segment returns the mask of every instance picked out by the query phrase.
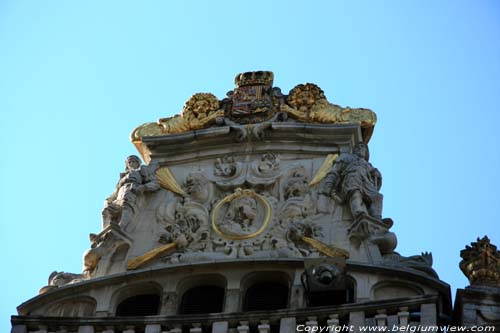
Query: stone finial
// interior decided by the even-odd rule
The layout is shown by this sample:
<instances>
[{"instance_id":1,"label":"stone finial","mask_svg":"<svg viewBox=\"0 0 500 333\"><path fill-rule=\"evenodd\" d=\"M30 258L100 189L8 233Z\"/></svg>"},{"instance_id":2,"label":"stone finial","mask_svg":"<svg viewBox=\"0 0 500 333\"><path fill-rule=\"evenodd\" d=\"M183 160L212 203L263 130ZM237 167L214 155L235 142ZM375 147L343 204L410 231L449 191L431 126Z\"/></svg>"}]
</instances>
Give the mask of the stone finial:
<instances>
[{"instance_id":1,"label":"stone finial","mask_svg":"<svg viewBox=\"0 0 500 333\"><path fill-rule=\"evenodd\" d=\"M460 252L462 260L459 265L461 270L467 277L471 285L500 286L500 251L498 251L496 246L491 244L488 237L484 236L482 239L478 238L476 242L472 242L470 246L467 245L465 249Z\"/></svg>"}]
</instances>

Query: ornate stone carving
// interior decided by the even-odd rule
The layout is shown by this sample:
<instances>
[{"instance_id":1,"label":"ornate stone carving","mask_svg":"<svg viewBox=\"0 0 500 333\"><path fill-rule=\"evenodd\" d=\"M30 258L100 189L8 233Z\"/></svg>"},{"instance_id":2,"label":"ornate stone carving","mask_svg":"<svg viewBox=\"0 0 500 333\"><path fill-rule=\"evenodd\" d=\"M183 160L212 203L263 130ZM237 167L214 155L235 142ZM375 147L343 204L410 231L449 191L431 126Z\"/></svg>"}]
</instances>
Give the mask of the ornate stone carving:
<instances>
[{"instance_id":1,"label":"ornate stone carving","mask_svg":"<svg viewBox=\"0 0 500 333\"><path fill-rule=\"evenodd\" d=\"M157 218L163 229L157 241L160 246L148 252L142 256L148 259L147 262L153 261L151 260L158 258L171 263L182 261L193 261L197 253L207 251L210 240L209 221L209 217L207 209L204 205L187 198L186 200L178 199L168 202L159 207L157 211ZM137 262L140 262L141 258L137 258ZM208 258L203 256L198 259Z\"/></svg>"},{"instance_id":2,"label":"ornate stone carving","mask_svg":"<svg viewBox=\"0 0 500 333\"><path fill-rule=\"evenodd\" d=\"M274 76L272 72L266 71L259 71L255 72L247 72L239 74L235 77L235 81L236 87L233 92L228 95L230 108L229 117L233 120L239 123L254 123L263 121L268 119L274 114L273 105L273 94L272 85Z\"/></svg>"},{"instance_id":3,"label":"ornate stone carving","mask_svg":"<svg viewBox=\"0 0 500 333\"><path fill-rule=\"evenodd\" d=\"M310 83L298 85L291 90L289 96L284 96L279 87L272 87L274 75L269 70L239 73L235 79L236 88L227 93L227 97L220 101L211 93L198 93L192 96L185 104L181 114L172 117L159 119L157 123L146 123L136 128L131 135L131 139L146 160L149 161L149 155L143 150L142 137L176 134L208 127L214 125L223 125L230 126L232 132L236 132L236 140L240 142L247 140L264 140L264 135L271 127L272 122L286 121L289 115L298 121L302 122L328 124L359 124L362 128L364 142L368 142L376 122L376 116L371 110L360 108L355 109L341 107L328 102L322 90L317 86Z\"/></svg>"},{"instance_id":4,"label":"ornate stone carving","mask_svg":"<svg viewBox=\"0 0 500 333\"><path fill-rule=\"evenodd\" d=\"M103 229L111 223L117 224L124 230L131 222L138 207L138 197L144 193L149 192L154 192L160 188L155 176L147 166L141 166L141 161L136 155L130 155L125 162L126 167L124 172L120 174L120 179L114 192L105 200L105 204L102 212L103 220Z\"/></svg>"},{"instance_id":5,"label":"ornate stone carving","mask_svg":"<svg viewBox=\"0 0 500 333\"><path fill-rule=\"evenodd\" d=\"M391 219L387 219L379 220L367 215L362 214L355 218L348 231L349 240L358 248L363 241L368 241L369 243L377 245L382 255L389 254L393 252L397 245L397 239L395 234L389 230L393 223Z\"/></svg>"},{"instance_id":6,"label":"ornate stone carving","mask_svg":"<svg viewBox=\"0 0 500 333\"><path fill-rule=\"evenodd\" d=\"M197 202L202 204L207 203L210 199L212 195L212 185L202 172L195 172L189 174L186 178L183 185L183 190L186 196L187 201L192 201Z\"/></svg>"},{"instance_id":7,"label":"ornate stone carving","mask_svg":"<svg viewBox=\"0 0 500 333\"><path fill-rule=\"evenodd\" d=\"M337 291L342 295L346 292L345 259L346 258L338 257L340 258L318 259L309 260L305 262L305 269L301 276L301 282L305 292L306 300L309 305L319 298L324 297L326 292L326 294Z\"/></svg>"},{"instance_id":8,"label":"ornate stone carving","mask_svg":"<svg viewBox=\"0 0 500 333\"><path fill-rule=\"evenodd\" d=\"M251 190L243 190L238 188L235 192L227 196L216 204L212 212L212 228L217 234L224 238L236 240L241 240L255 237L263 232L270 222L272 211L271 206L267 200L262 196Z\"/></svg>"},{"instance_id":9,"label":"ornate stone carving","mask_svg":"<svg viewBox=\"0 0 500 333\"><path fill-rule=\"evenodd\" d=\"M459 265L461 270L468 279L471 285L476 285L500 287L500 253L495 245L491 244L488 237L484 236L483 238L477 238L477 242L472 242L470 246L468 245L460 253L462 260Z\"/></svg>"},{"instance_id":10,"label":"ornate stone carving","mask_svg":"<svg viewBox=\"0 0 500 333\"><path fill-rule=\"evenodd\" d=\"M280 162L280 156L272 153L265 153L259 157L261 158L255 160L250 164L249 168L249 172L247 172L246 182L253 187L267 192L272 191L273 186L281 175Z\"/></svg>"},{"instance_id":11,"label":"ornate stone carving","mask_svg":"<svg viewBox=\"0 0 500 333\"><path fill-rule=\"evenodd\" d=\"M113 254L121 245L130 245L132 241L129 236L122 231L116 224L111 224L98 234L90 234L89 237L91 244L91 248L84 253L83 258L83 276L87 278L95 275L96 271L105 272Z\"/></svg>"},{"instance_id":12,"label":"ornate stone carving","mask_svg":"<svg viewBox=\"0 0 500 333\"><path fill-rule=\"evenodd\" d=\"M221 158L217 158L214 165L214 175L221 177L232 177L236 175L238 170L238 163L237 163L232 155L225 155Z\"/></svg>"},{"instance_id":13,"label":"ornate stone carving","mask_svg":"<svg viewBox=\"0 0 500 333\"><path fill-rule=\"evenodd\" d=\"M421 255L416 255L405 257L396 252L394 252L384 256L384 261L386 264L407 267L421 271L430 275L438 279L437 273L432 269L433 261L432 253L426 252L422 252Z\"/></svg>"},{"instance_id":14,"label":"ornate stone carving","mask_svg":"<svg viewBox=\"0 0 500 333\"><path fill-rule=\"evenodd\" d=\"M175 224L169 225L164 229L168 232L163 237L165 242L172 242L176 243L178 249L182 249L187 248L191 250L201 250L205 248L208 240L209 232L208 213L205 207L196 203L189 203L182 205L178 205L176 212L176 220Z\"/></svg>"},{"instance_id":15,"label":"ornate stone carving","mask_svg":"<svg viewBox=\"0 0 500 333\"><path fill-rule=\"evenodd\" d=\"M367 215L380 220L382 216L382 201L383 197L379 192L382 182L381 173L368 162L369 156L368 146L363 143L358 143L354 148L352 153L343 153L337 158L330 171L325 178L319 191L320 195L330 196L339 202L349 204L353 218L363 215Z\"/></svg>"},{"instance_id":16,"label":"ornate stone carving","mask_svg":"<svg viewBox=\"0 0 500 333\"><path fill-rule=\"evenodd\" d=\"M341 124L357 124L364 128L372 128L376 122L376 116L374 112L368 109L361 108L353 109L348 107L344 108L328 102L322 90L315 84L308 83L306 84L301 84L292 89L289 94L287 100L288 104L282 104L279 109L292 117L302 122L316 123Z\"/></svg>"},{"instance_id":17,"label":"ornate stone carving","mask_svg":"<svg viewBox=\"0 0 500 333\"><path fill-rule=\"evenodd\" d=\"M286 225L287 230L286 233L286 240L291 243L298 251L302 256L306 257L310 255L312 251L317 250L317 248L310 243L317 244L313 241L309 242L308 240L314 240L314 238L319 238L323 236L321 231L322 229L314 223L309 220L304 221L299 219L295 219L289 221Z\"/></svg>"},{"instance_id":18,"label":"ornate stone carving","mask_svg":"<svg viewBox=\"0 0 500 333\"><path fill-rule=\"evenodd\" d=\"M293 198L304 198L309 191L310 193L310 189L308 185L308 179L305 173L305 169L302 167L292 168L288 173L288 176L285 181L284 192L283 194L286 201L287 200Z\"/></svg>"},{"instance_id":19,"label":"ornate stone carving","mask_svg":"<svg viewBox=\"0 0 500 333\"><path fill-rule=\"evenodd\" d=\"M258 172L263 175L271 175L276 174L277 170L279 170L279 164L280 160L278 156L272 153L267 153L263 154L258 164L257 169Z\"/></svg>"},{"instance_id":20,"label":"ornate stone carving","mask_svg":"<svg viewBox=\"0 0 500 333\"><path fill-rule=\"evenodd\" d=\"M67 284L79 282L85 278L84 275L80 274L53 271L50 275L48 279L48 285L40 289L39 294L42 294L53 289L61 287Z\"/></svg>"},{"instance_id":21,"label":"ornate stone carving","mask_svg":"<svg viewBox=\"0 0 500 333\"><path fill-rule=\"evenodd\" d=\"M344 284L344 267L340 265L332 263L321 263L317 265L312 265L303 272L301 276L301 281L304 288L307 293L314 292L320 292L338 287Z\"/></svg>"},{"instance_id":22,"label":"ornate stone carving","mask_svg":"<svg viewBox=\"0 0 500 333\"><path fill-rule=\"evenodd\" d=\"M187 100L183 108L181 115L177 115L172 117L159 119L157 123L147 123L136 128L132 133L131 138L133 142L140 141L142 137L149 136L154 136L170 134L176 134L191 130L201 129L217 122L217 118L224 118L224 111L219 108L219 102L216 96L210 93L196 93Z\"/></svg>"}]
</instances>

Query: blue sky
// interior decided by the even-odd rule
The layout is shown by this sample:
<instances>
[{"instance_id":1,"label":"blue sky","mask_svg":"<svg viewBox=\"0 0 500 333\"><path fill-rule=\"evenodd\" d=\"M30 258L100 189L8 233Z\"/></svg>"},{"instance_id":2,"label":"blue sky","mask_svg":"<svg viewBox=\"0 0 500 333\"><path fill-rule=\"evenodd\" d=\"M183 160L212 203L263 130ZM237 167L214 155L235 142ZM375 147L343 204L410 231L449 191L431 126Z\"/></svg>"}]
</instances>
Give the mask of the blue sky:
<instances>
[{"instance_id":1,"label":"blue sky","mask_svg":"<svg viewBox=\"0 0 500 333\"><path fill-rule=\"evenodd\" d=\"M235 73L252 70L273 70L276 84L285 93L299 83L312 82L318 84L331 102L345 106L372 108L380 118L370 144L372 164L383 172L384 216L393 218L399 241L397 250L405 256L431 250L438 275L455 289L468 284L458 268L459 250L479 236L487 235L500 246L499 222L500 156L500 4L496 1L101 1L0 1L0 127L4 159L0 172L0 258L2 262L0 312L0 331L7 332L16 306L37 294L53 270L80 272L82 253L89 247L88 234L100 230L102 201L112 192L126 156L135 153L128 135L135 126L180 112L185 100L195 92L211 92L221 98L232 88Z\"/></svg>"}]
</instances>

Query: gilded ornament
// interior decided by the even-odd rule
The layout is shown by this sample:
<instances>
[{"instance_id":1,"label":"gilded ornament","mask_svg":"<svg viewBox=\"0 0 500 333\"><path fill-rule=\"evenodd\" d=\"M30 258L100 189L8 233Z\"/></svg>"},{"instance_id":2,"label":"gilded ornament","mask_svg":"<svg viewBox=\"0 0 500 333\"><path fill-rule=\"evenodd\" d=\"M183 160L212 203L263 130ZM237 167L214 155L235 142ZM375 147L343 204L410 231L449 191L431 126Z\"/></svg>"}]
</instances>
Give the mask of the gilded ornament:
<instances>
[{"instance_id":1,"label":"gilded ornament","mask_svg":"<svg viewBox=\"0 0 500 333\"><path fill-rule=\"evenodd\" d=\"M289 105L293 108L299 111L304 112L310 111L313 106L320 100L326 100L323 90L316 85L311 83L304 84L300 84L293 88L290 92L287 100Z\"/></svg>"},{"instance_id":2,"label":"gilded ornament","mask_svg":"<svg viewBox=\"0 0 500 333\"><path fill-rule=\"evenodd\" d=\"M471 285L480 285L500 287L500 252L495 245L491 244L490 239L485 235L482 239L478 238L476 242L472 242L470 246L466 246L466 248L459 253L462 259L459 265L460 268L464 274L468 278Z\"/></svg>"},{"instance_id":3,"label":"gilded ornament","mask_svg":"<svg viewBox=\"0 0 500 333\"><path fill-rule=\"evenodd\" d=\"M333 165L333 164L339 155L337 154L328 154L327 156L309 184L309 186L313 186L315 185L325 178L328 173L331 169Z\"/></svg>"},{"instance_id":4,"label":"gilded ornament","mask_svg":"<svg viewBox=\"0 0 500 333\"><path fill-rule=\"evenodd\" d=\"M360 108L353 109L348 107L344 108L328 102L322 90L316 85L309 83L299 85L292 89L289 94L287 101L288 105L283 103L280 107L280 110L288 114L299 121L313 123L338 124L355 124L359 125L363 128L369 128L374 126L376 122L376 116L374 112L368 109Z\"/></svg>"},{"instance_id":5,"label":"gilded ornament","mask_svg":"<svg viewBox=\"0 0 500 333\"><path fill-rule=\"evenodd\" d=\"M202 129L215 122L218 117L224 117L224 111L220 109L219 101L216 96L210 93L196 93L187 100L180 115L159 119L157 123L147 123L140 126L133 131L130 138L134 142L140 142L143 136L158 136L170 134L177 134L192 130Z\"/></svg>"},{"instance_id":6,"label":"gilded ornament","mask_svg":"<svg viewBox=\"0 0 500 333\"><path fill-rule=\"evenodd\" d=\"M171 191L180 195L185 196L186 194L185 192L177 182L168 167L160 167L156 172L156 176L158 180L158 181L163 188Z\"/></svg>"},{"instance_id":7,"label":"gilded ornament","mask_svg":"<svg viewBox=\"0 0 500 333\"><path fill-rule=\"evenodd\" d=\"M320 252L324 254L329 257L340 257L349 258L349 253L345 250L325 244L315 239L308 237L302 236L301 238L304 242L308 244Z\"/></svg>"},{"instance_id":8,"label":"gilded ornament","mask_svg":"<svg viewBox=\"0 0 500 333\"><path fill-rule=\"evenodd\" d=\"M134 258L128 261L127 264L127 269L130 270L134 270L145 264L150 262L159 256L163 254L168 252L176 247L176 243L168 243L170 244L163 245L154 249L149 251L142 255Z\"/></svg>"},{"instance_id":9,"label":"gilded ornament","mask_svg":"<svg viewBox=\"0 0 500 333\"><path fill-rule=\"evenodd\" d=\"M212 223L212 227L217 234L224 238L234 240L242 240L256 237L266 229L270 222L272 209L268 201L262 196L251 190L238 188L235 192L227 196L217 203L213 210L211 215ZM248 226L244 224L252 223L257 214L257 210L256 203L258 202L265 208L265 214L262 222L259 228L255 232L246 233ZM222 206L230 204L230 211L232 205L236 210L239 214L244 214L244 216L233 216L228 212L224 218L219 217ZM241 230L231 232L226 229L221 228L221 223L225 222L232 223L238 226ZM241 205L236 206L237 201Z\"/></svg>"}]
</instances>

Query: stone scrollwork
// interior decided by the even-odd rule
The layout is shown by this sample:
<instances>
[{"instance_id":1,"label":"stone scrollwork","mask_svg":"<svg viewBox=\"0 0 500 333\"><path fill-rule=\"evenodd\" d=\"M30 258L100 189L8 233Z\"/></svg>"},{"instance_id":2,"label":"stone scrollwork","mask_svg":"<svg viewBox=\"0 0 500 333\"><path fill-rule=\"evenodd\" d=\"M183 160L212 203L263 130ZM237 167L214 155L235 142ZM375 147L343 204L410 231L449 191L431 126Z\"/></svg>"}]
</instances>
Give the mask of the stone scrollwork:
<instances>
[{"instance_id":1,"label":"stone scrollwork","mask_svg":"<svg viewBox=\"0 0 500 333\"><path fill-rule=\"evenodd\" d=\"M272 153L268 152L261 155L260 158L253 161L249 167L249 172L246 181L250 184L254 186L266 187L269 191L281 175L280 163L280 159L279 155Z\"/></svg>"},{"instance_id":2,"label":"stone scrollwork","mask_svg":"<svg viewBox=\"0 0 500 333\"><path fill-rule=\"evenodd\" d=\"M238 188L235 192L227 196L217 203L212 211L212 229L220 236L227 239L240 240L252 238L261 234L267 227L271 221L272 213L272 209L270 203L261 195L251 190Z\"/></svg>"},{"instance_id":3,"label":"stone scrollwork","mask_svg":"<svg viewBox=\"0 0 500 333\"><path fill-rule=\"evenodd\" d=\"M276 178L280 176L280 159L279 155L272 153L268 152L261 155L259 159L253 162L251 166L251 170L253 178L251 182L256 184L261 183L273 183Z\"/></svg>"},{"instance_id":4,"label":"stone scrollwork","mask_svg":"<svg viewBox=\"0 0 500 333\"><path fill-rule=\"evenodd\" d=\"M217 158L214 165L214 175L220 177L224 177L231 178L237 176L241 170L241 163L235 161L234 156L230 155L225 155L221 158Z\"/></svg>"},{"instance_id":5,"label":"stone scrollwork","mask_svg":"<svg viewBox=\"0 0 500 333\"><path fill-rule=\"evenodd\" d=\"M280 161L279 156L276 155L272 153L267 153L263 154L257 166L257 170L260 174L265 175L275 174L279 169Z\"/></svg>"}]
</instances>

